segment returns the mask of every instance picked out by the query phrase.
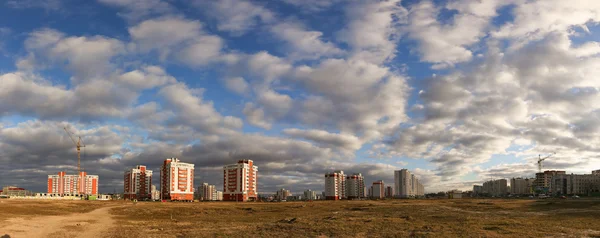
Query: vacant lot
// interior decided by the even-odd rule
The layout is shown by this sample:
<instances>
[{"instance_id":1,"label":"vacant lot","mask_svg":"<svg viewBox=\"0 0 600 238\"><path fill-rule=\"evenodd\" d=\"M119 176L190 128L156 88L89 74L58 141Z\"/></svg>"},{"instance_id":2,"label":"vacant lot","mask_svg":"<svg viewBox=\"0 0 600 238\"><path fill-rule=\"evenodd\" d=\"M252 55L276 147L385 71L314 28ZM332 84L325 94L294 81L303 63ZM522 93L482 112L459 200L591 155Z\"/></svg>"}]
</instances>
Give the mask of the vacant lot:
<instances>
[{"instance_id":1,"label":"vacant lot","mask_svg":"<svg viewBox=\"0 0 600 238\"><path fill-rule=\"evenodd\" d=\"M498 237L600 237L600 200L497 200L463 199L459 200L398 200L376 201L336 201L267 203L232 203L224 202L202 203L177 203L141 202L135 203L119 201L111 202L91 201L87 202L3 201L0 205L0 212L4 220L0 222L0 235L7 234L16 237L32 234L14 232L15 223L22 223L32 219L37 223L44 223L48 215L55 219L67 218L70 223L62 226L53 225L46 236L67 237L78 237L77 232L68 232L69 228L78 230L78 218L83 221L81 230L93 230L97 232L85 234L104 237L303 237ZM97 220L89 220L93 215L102 216Z\"/></svg>"}]
</instances>

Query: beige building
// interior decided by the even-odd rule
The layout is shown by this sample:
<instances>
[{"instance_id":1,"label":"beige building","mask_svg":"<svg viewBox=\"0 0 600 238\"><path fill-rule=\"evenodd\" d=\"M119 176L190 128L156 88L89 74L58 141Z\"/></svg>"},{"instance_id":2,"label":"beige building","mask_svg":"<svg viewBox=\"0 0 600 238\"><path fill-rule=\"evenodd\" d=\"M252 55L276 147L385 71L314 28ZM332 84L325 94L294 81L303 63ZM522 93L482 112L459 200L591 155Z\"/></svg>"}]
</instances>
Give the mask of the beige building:
<instances>
[{"instance_id":1,"label":"beige building","mask_svg":"<svg viewBox=\"0 0 600 238\"><path fill-rule=\"evenodd\" d=\"M510 193L514 195L528 195L533 193L533 184L535 179L531 178L512 178L510 181Z\"/></svg>"},{"instance_id":2,"label":"beige building","mask_svg":"<svg viewBox=\"0 0 600 238\"><path fill-rule=\"evenodd\" d=\"M416 176L406 169L405 169L395 171L394 176L394 187L395 197L403 198L414 197L419 197L424 196L424 187Z\"/></svg>"},{"instance_id":3,"label":"beige building","mask_svg":"<svg viewBox=\"0 0 600 238\"><path fill-rule=\"evenodd\" d=\"M276 193L275 199L280 201L285 200L287 200L288 197L292 196L292 193L288 190L281 188L283 189L278 190Z\"/></svg>"},{"instance_id":4,"label":"beige building","mask_svg":"<svg viewBox=\"0 0 600 238\"><path fill-rule=\"evenodd\" d=\"M593 193L600 193L600 174L596 173L594 174L585 174L581 175L575 174L558 174L553 176L550 183L550 189L553 195L589 195Z\"/></svg>"},{"instance_id":5,"label":"beige building","mask_svg":"<svg viewBox=\"0 0 600 238\"><path fill-rule=\"evenodd\" d=\"M366 197L365 190L364 178L361 173L354 173L354 174L346 176L346 194L348 199L352 199L361 198Z\"/></svg>"},{"instance_id":6,"label":"beige building","mask_svg":"<svg viewBox=\"0 0 600 238\"><path fill-rule=\"evenodd\" d=\"M380 180L373 182L373 183L370 190L371 191L370 196L373 199L383 199L385 196L385 189L384 182L381 180Z\"/></svg>"},{"instance_id":7,"label":"beige building","mask_svg":"<svg viewBox=\"0 0 600 238\"><path fill-rule=\"evenodd\" d=\"M541 173L536 173L536 178L533 185L534 189L534 192L539 193L551 193L550 185L552 177L555 175L563 175L567 173L564 171L548 170Z\"/></svg>"}]
</instances>

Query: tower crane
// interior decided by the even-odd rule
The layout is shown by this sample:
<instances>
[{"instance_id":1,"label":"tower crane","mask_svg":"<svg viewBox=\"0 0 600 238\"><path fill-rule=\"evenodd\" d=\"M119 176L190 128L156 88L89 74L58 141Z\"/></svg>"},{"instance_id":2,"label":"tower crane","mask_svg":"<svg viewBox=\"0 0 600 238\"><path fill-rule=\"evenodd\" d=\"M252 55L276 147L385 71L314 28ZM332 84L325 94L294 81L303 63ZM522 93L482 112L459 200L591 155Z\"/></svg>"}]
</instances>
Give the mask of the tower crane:
<instances>
[{"instance_id":1,"label":"tower crane","mask_svg":"<svg viewBox=\"0 0 600 238\"><path fill-rule=\"evenodd\" d=\"M78 174L76 175L80 176L81 169L80 164L80 155L81 147L85 147L85 145L81 139L81 138L79 135L77 141L75 141L72 135L67 129L65 126L64 129L67 134L70 138L76 147L77 151L77 155L78 163L77 161Z\"/></svg>"},{"instance_id":2,"label":"tower crane","mask_svg":"<svg viewBox=\"0 0 600 238\"><path fill-rule=\"evenodd\" d=\"M542 162L547 159L556 154L554 151L553 153L542 158L540 153L538 159L538 160L537 164L538 162L538 169L540 174L542 171Z\"/></svg>"}]
</instances>

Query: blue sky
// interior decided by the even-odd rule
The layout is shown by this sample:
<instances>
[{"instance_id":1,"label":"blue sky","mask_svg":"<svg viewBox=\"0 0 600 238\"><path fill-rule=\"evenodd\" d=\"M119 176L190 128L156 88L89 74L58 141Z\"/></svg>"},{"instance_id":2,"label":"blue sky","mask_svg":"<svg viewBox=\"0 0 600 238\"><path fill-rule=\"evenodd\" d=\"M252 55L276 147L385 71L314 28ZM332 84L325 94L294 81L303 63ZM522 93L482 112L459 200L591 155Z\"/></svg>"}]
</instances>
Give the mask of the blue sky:
<instances>
[{"instance_id":1,"label":"blue sky","mask_svg":"<svg viewBox=\"0 0 600 238\"><path fill-rule=\"evenodd\" d=\"M539 154L558 153L544 167L584 174L600 166L596 132L600 132L598 61L599 4L591 0L566 8L564 1L530 1L518 0L378 1L329 0L317 1L186 0L8 1L0 9L0 100L0 162L5 171L35 171L27 175L0 174L0 183L43 189L46 174L56 174L59 164L73 170L74 152L61 129L66 126L86 139L90 150L83 162L89 173L100 174L102 191L121 187L122 170L142 163L156 170L164 157L176 157L195 163L204 181L220 185L220 166L244 158L254 159L261 172L263 192L281 188L322 190L321 174L333 169L364 173L368 183L381 179L392 184L393 170L407 167L421 178L428 192L468 188L489 178L533 177L537 169L533 158Z\"/></svg>"}]
</instances>

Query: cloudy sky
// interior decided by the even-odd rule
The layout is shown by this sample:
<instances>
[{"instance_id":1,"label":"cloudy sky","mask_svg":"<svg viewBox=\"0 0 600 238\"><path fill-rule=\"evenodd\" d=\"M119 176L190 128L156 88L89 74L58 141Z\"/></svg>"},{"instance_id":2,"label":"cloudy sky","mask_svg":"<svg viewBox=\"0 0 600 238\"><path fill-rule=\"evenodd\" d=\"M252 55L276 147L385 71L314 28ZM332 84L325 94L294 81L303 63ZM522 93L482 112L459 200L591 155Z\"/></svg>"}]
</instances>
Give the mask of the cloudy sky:
<instances>
[{"instance_id":1,"label":"cloudy sky","mask_svg":"<svg viewBox=\"0 0 600 238\"><path fill-rule=\"evenodd\" d=\"M561 169L574 173L587 173L600 167L600 42L600 0L524 0L267 0L87 0L0 0L0 185L13 185L44 192L48 174L77 171L76 151L63 127L82 137L87 146L81 164L88 173L100 175L100 192L122 191L123 170L142 163L157 171L164 158L176 157L196 165L196 184L205 181L222 187L222 166L243 159L253 159L259 168L259 193L284 188L300 193L303 189L323 190L323 173L335 169L364 174L367 183L380 179L392 184L394 170L407 168L420 176L428 192L465 188L490 178L532 177L537 169L535 156L557 153L544 164L545 169Z\"/></svg>"}]
</instances>

